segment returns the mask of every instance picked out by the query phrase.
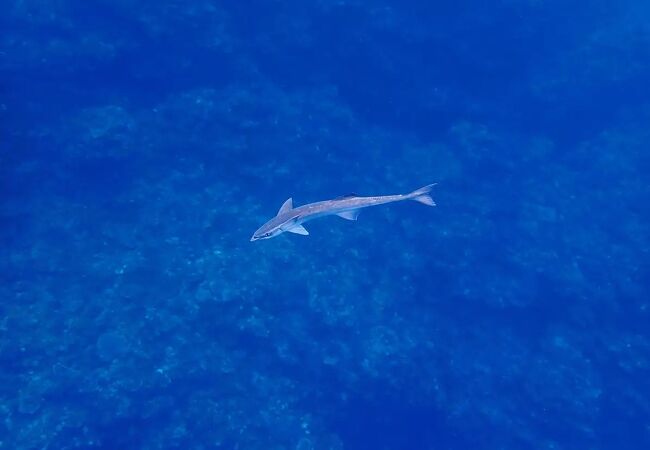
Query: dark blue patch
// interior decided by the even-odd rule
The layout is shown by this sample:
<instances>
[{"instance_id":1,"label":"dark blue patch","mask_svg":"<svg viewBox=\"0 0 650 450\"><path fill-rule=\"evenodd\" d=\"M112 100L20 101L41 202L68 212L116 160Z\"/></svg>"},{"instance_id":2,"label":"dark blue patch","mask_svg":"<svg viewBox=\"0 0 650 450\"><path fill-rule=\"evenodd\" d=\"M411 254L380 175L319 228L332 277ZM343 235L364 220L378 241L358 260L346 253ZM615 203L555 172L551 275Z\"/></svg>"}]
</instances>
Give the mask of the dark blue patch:
<instances>
[{"instance_id":1,"label":"dark blue patch","mask_svg":"<svg viewBox=\"0 0 650 450\"><path fill-rule=\"evenodd\" d=\"M0 17L0 382L0 439L5 448L148 449L177 448L398 449L649 448L650 384L649 282L650 58L646 3L638 0L577 2L348 1L220 2L207 1L31 2L10 0ZM289 234L251 244L250 236L290 194L300 202L326 200L344 186L363 186L363 196L407 192L434 181L436 209L409 202L369 208L361 223L322 217L308 224L308 238Z\"/></svg>"}]
</instances>

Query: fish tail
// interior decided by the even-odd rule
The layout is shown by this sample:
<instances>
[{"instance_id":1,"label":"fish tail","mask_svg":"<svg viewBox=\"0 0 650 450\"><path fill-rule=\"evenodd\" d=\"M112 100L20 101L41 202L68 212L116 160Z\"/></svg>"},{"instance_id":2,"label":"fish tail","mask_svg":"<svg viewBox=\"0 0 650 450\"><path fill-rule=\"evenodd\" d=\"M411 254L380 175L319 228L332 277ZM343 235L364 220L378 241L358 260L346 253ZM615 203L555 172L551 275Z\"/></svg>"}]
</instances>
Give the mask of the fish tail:
<instances>
[{"instance_id":1,"label":"fish tail","mask_svg":"<svg viewBox=\"0 0 650 450\"><path fill-rule=\"evenodd\" d=\"M407 195L410 199L421 203L430 206L436 206L435 202L429 194L432 189L437 183L433 183L425 186L414 191Z\"/></svg>"}]
</instances>

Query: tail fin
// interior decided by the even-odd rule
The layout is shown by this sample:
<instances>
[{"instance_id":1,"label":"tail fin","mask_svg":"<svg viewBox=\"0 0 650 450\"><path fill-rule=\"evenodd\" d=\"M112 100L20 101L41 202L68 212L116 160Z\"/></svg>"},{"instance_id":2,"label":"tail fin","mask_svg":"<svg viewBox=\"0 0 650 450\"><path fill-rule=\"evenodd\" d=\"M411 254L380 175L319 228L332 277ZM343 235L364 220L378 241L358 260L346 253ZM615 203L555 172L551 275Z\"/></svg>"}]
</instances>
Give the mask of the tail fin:
<instances>
[{"instance_id":1,"label":"tail fin","mask_svg":"<svg viewBox=\"0 0 650 450\"><path fill-rule=\"evenodd\" d=\"M428 185L414 191L407 195L413 200L422 203L429 206L436 206L435 202L429 194L432 189L437 183L432 184Z\"/></svg>"}]
</instances>

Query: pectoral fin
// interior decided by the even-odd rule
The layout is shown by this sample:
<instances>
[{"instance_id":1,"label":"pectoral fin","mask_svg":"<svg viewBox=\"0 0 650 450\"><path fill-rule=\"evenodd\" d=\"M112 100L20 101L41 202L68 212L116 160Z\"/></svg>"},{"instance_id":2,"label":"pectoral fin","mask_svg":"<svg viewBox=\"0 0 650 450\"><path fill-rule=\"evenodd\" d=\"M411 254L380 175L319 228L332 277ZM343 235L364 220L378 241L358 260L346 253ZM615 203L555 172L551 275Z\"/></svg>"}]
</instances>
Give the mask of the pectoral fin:
<instances>
[{"instance_id":1,"label":"pectoral fin","mask_svg":"<svg viewBox=\"0 0 650 450\"><path fill-rule=\"evenodd\" d=\"M337 215L347 220L349 220L356 221L361 210L357 209L355 210L351 210L342 212L338 214Z\"/></svg>"},{"instance_id":2,"label":"pectoral fin","mask_svg":"<svg viewBox=\"0 0 650 450\"><path fill-rule=\"evenodd\" d=\"M303 235L309 235L309 232L301 225L296 225L291 228L287 229L287 231L293 233Z\"/></svg>"}]
</instances>

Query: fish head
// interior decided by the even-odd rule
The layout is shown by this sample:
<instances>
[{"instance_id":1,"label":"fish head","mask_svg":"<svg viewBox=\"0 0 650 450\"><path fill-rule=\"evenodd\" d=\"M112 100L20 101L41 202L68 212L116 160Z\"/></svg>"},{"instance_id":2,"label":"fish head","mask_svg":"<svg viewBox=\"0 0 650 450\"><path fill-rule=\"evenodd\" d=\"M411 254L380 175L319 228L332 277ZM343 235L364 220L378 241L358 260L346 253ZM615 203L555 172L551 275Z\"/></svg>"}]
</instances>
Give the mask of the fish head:
<instances>
[{"instance_id":1,"label":"fish head","mask_svg":"<svg viewBox=\"0 0 650 450\"><path fill-rule=\"evenodd\" d=\"M283 233L285 230L281 229L284 222L280 222L275 218L262 225L253 235L250 241L252 242L260 240L269 239L277 236Z\"/></svg>"}]
</instances>

